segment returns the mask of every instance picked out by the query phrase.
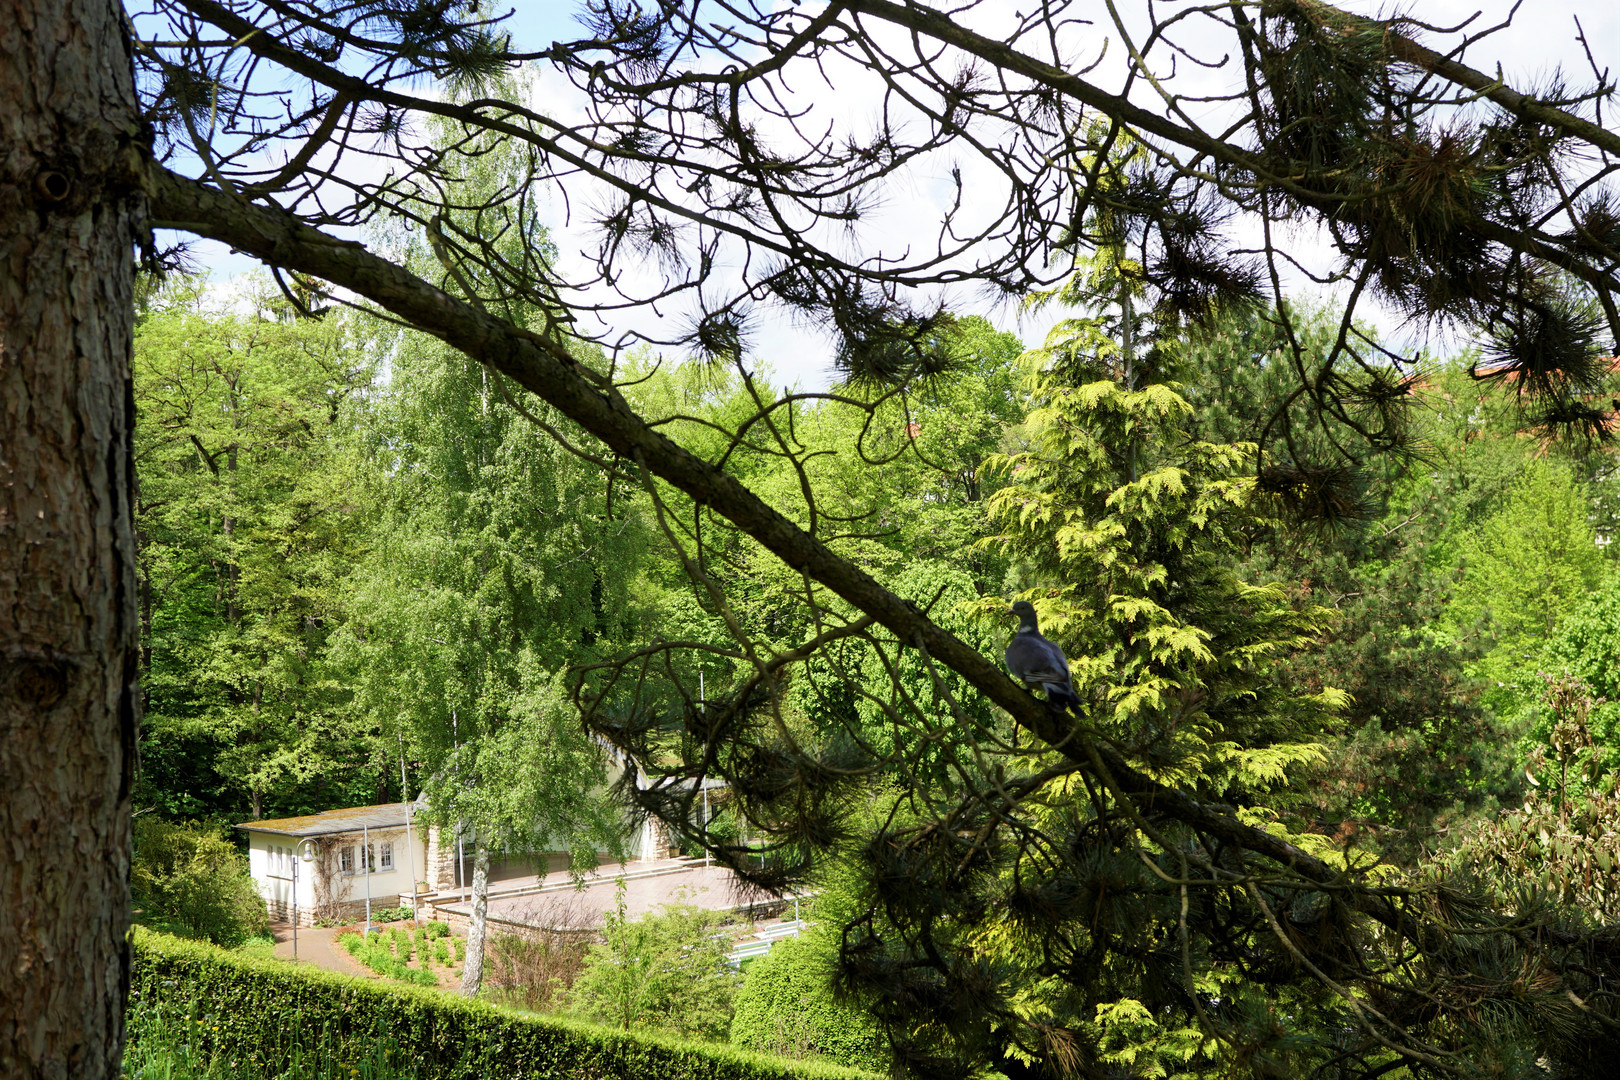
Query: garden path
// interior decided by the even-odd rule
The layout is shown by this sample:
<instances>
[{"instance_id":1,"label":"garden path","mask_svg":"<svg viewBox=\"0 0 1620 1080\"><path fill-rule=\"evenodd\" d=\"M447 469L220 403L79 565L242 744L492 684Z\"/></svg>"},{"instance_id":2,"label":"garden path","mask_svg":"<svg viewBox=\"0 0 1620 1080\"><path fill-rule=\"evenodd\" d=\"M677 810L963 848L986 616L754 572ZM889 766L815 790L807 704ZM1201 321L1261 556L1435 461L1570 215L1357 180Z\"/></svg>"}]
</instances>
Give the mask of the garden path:
<instances>
[{"instance_id":1,"label":"garden path","mask_svg":"<svg viewBox=\"0 0 1620 1080\"><path fill-rule=\"evenodd\" d=\"M353 975L369 975L346 951L336 947L335 938L342 928L318 928L300 927L298 931L298 959L300 963L311 963L325 969ZM293 956L292 924L286 922L275 922L270 925L276 944L273 952L276 957L290 960Z\"/></svg>"}]
</instances>

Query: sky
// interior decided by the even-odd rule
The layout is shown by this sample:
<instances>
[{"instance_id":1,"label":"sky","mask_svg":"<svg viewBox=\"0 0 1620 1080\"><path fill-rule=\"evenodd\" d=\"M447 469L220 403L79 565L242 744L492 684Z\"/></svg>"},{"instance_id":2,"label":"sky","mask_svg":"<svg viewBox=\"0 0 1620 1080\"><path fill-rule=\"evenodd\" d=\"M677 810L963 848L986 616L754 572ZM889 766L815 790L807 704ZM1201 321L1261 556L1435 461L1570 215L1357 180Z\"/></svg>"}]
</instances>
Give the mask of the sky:
<instances>
[{"instance_id":1,"label":"sky","mask_svg":"<svg viewBox=\"0 0 1620 1080\"><path fill-rule=\"evenodd\" d=\"M1571 83L1591 82L1591 70L1577 38L1577 17L1599 62L1620 54L1620 4L1598 0L1552 0L1520 7L1511 29L1487 38L1469 50L1468 63L1484 71L1499 65L1508 83L1523 90L1543 85L1556 68L1563 67ZM775 381L808 390L825 388L831 377L831 339L812 325L760 310L757 330L751 340L756 361L765 364ZM924 172L897 180L886 192L882 208L865 235L874 243L902 243L911 235L932 236L937 228L943 177ZM570 0L532 0L513 6L506 24L518 48L541 49L557 40L571 40L585 33L573 17L580 6ZM1475 16L1471 30L1505 19L1513 5L1496 0L1484 4L1439 0L1424 0L1404 6L1406 13L1437 27L1450 27ZM1052 309L1033 317L1009 303L993 310L962 296L946 296L960 311L983 314L1030 345L1038 344L1061 311ZM597 327L611 338L627 331L665 338L676 336L687 323L676 311L647 309L615 315L616 325ZM533 104L561 121L578 114L584 103L568 82L544 66L536 77ZM193 259L217 281L224 282L255 267L254 261L208 240L193 244ZM595 246L582 214L566 220L559 211L549 224L561 253L561 270L583 263L576 253ZM1419 336L1392 315L1369 307L1368 312L1391 343L1408 350L1424 347L1443 353L1464 343ZM817 108L856 119L867 103L859 93L839 98L837 90L820 87ZM1301 235L1294 238L1299 256L1323 266L1332 258L1319 236ZM991 33L997 19L1011 18L1019 0L994 0L976 13L988 21L977 27ZM1387 5L1346 0L1344 7L1369 15L1387 14ZM994 178L970 176L970 183L990 183ZM1107 86L1106 66L1094 77Z\"/></svg>"}]
</instances>

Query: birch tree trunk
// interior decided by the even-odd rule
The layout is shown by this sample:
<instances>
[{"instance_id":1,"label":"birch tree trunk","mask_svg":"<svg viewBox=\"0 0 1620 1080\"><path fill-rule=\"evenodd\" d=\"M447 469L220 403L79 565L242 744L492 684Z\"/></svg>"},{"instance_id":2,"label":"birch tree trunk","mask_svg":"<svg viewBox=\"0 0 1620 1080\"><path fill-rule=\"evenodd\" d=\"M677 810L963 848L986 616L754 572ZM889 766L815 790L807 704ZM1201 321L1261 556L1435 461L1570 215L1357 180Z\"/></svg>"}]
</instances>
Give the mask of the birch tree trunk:
<instances>
[{"instance_id":1,"label":"birch tree trunk","mask_svg":"<svg viewBox=\"0 0 1620 1080\"><path fill-rule=\"evenodd\" d=\"M488 846L480 840L476 842L472 890L472 907L460 993L472 998L478 994L482 979L486 928L490 855Z\"/></svg>"},{"instance_id":2,"label":"birch tree trunk","mask_svg":"<svg viewBox=\"0 0 1620 1080\"><path fill-rule=\"evenodd\" d=\"M132 524L131 252L146 206L131 184L139 132L130 55L119 6L106 0L0 0L0 335L0 846L0 1075L12 1080L108 1080L118 1076L128 982L130 791L137 721L138 616Z\"/></svg>"}]
</instances>

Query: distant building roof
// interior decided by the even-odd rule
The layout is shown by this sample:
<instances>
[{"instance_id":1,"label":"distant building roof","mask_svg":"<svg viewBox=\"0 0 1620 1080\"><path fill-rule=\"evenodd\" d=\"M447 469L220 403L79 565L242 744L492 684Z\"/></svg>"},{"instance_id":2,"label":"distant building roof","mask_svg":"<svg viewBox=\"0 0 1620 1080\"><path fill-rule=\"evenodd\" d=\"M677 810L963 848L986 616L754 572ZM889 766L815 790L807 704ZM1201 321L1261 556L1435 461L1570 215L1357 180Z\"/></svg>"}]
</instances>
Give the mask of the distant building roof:
<instances>
[{"instance_id":1,"label":"distant building roof","mask_svg":"<svg viewBox=\"0 0 1620 1080\"><path fill-rule=\"evenodd\" d=\"M238 829L290 836L304 837L356 831L367 828L402 827L406 822L406 809L414 804L399 802L387 804L330 810L315 814L288 818L256 820L237 824ZM425 807L417 805L416 814Z\"/></svg>"}]
</instances>

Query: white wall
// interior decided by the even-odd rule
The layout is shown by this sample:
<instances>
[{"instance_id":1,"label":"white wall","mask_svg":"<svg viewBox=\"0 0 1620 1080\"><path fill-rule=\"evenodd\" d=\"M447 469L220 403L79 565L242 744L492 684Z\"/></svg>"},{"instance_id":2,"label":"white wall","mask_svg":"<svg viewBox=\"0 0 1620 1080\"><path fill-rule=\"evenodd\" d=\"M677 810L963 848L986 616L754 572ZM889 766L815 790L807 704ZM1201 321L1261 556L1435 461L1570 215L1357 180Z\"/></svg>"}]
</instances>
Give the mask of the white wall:
<instances>
[{"instance_id":1,"label":"white wall","mask_svg":"<svg viewBox=\"0 0 1620 1080\"><path fill-rule=\"evenodd\" d=\"M280 902L290 909L293 899L292 865L297 838L249 831L249 868L260 893L269 903ZM298 868L298 885L297 905L305 912L313 905L314 898L312 865L302 863Z\"/></svg>"},{"instance_id":2,"label":"white wall","mask_svg":"<svg viewBox=\"0 0 1620 1080\"><path fill-rule=\"evenodd\" d=\"M629 861L659 860L667 857L666 833L661 824L649 816L644 819L639 829L627 836L626 857ZM615 755L610 755L606 763L606 773L609 786L619 781L626 771L624 763ZM557 850L567 850L567 845L563 844Z\"/></svg>"},{"instance_id":3,"label":"white wall","mask_svg":"<svg viewBox=\"0 0 1620 1080\"><path fill-rule=\"evenodd\" d=\"M392 898L411 892L413 861L416 881L426 878L426 851L425 828L411 828L411 848L407 848L405 827L369 830L369 841L373 849L375 869L369 876L369 891L373 899ZM335 902L363 901L367 894L367 876L364 872L364 861L361 857L362 832L357 831L331 835L326 839L335 846L328 861L331 875L331 899ZM342 853L345 848L352 850L351 871L341 871ZM391 845L393 866L389 869L383 866L384 845Z\"/></svg>"},{"instance_id":4,"label":"white wall","mask_svg":"<svg viewBox=\"0 0 1620 1080\"><path fill-rule=\"evenodd\" d=\"M324 867L321 860L298 864L297 901L301 916L306 916L316 905L316 877L324 871L331 872L329 899L333 902L361 902L367 896L367 879L360 854L362 833L358 831L319 838L321 843L334 846ZM406 830L402 827L370 830L369 837L374 852L375 872L370 875L369 890L373 899L396 903L399 895L412 893L412 853L416 880L424 879L426 860L425 829L411 828L411 850L407 849ZM290 917L293 898L292 862L296 859L297 838L249 830L249 868L259 892L269 905L282 904ZM351 848L351 872L341 872L341 850ZM385 869L383 865L384 845L391 845L393 867Z\"/></svg>"}]
</instances>

